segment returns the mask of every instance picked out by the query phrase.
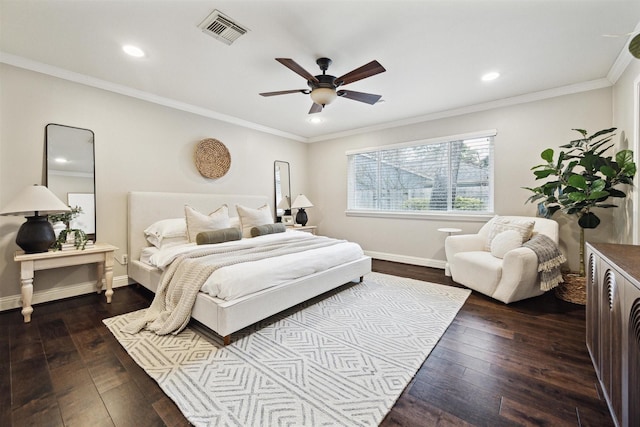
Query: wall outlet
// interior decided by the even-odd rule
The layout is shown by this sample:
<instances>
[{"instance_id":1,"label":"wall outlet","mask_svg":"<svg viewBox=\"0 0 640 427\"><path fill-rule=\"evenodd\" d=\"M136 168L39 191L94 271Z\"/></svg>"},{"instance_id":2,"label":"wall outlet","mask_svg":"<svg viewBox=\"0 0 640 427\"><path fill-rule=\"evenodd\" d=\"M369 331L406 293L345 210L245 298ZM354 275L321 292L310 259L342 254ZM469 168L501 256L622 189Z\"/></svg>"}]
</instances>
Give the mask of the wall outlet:
<instances>
[{"instance_id":1,"label":"wall outlet","mask_svg":"<svg viewBox=\"0 0 640 427\"><path fill-rule=\"evenodd\" d=\"M128 254L122 254L121 257L121 264L124 265L128 264Z\"/></svg>"}]
</instances>

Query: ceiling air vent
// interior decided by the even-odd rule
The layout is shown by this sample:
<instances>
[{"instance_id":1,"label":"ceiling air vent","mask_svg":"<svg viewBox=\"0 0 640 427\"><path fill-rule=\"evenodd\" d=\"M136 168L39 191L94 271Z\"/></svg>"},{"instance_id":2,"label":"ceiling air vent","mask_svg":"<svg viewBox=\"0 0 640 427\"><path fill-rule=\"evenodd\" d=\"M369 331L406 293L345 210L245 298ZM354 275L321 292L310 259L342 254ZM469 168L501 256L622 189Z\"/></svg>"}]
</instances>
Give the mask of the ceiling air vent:
<instances>
[{"instance_id":1,"label":"ceiling air vent","mask_svg":"<svg viewBox=\"0 0 640 427\"><path fill-rule=\"evenodd\" d=\"M217 10L214 10L199 26L205 34L207 34L219 40L228 45L230 45L238 38L247 32L248 30L237 23Z\"/></svg>"}]
</instances>

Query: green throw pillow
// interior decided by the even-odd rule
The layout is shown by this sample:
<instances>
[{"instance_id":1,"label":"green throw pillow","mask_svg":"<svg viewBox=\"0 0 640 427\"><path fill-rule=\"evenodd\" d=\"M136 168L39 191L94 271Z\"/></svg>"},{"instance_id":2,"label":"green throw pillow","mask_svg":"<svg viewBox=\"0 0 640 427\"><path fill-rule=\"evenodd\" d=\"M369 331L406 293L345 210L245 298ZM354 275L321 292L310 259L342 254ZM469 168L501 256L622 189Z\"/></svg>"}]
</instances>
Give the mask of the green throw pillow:
<instances>
[{"instance_id":1,"label":"green throw pillow","mask_svg":"<svg viewBox=\"0 0 640 427\"><path fill-rule=\"evenodd\" d=\"M242 232L237 228L227 228L211 231L207 231L199 232L196 237L196 242L198 245L209 244L214 244L221 243L229 241L240 240L242 237Z\"/></svg>"},{"instance_id":2,"label":"green throw pillow","mask_svg":"<svg viewBox=\"0 0 640 427\"><path fill-rule=\"evenodd\" d=\"M286 228L284 224L280 223L276 223L272 224L268 224L257 226L251 228L251 237L255 237L263 235L276 233L285 232Z\"/></svg>"}]
</instances>

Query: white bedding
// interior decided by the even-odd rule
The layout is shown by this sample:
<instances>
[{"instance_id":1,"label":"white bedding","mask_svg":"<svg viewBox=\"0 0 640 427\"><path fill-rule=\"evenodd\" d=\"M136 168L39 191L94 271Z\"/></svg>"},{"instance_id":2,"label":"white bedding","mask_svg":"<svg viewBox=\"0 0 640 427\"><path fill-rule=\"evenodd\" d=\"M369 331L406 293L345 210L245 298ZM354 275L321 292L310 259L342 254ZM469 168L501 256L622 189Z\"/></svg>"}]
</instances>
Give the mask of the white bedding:
<instances>
[{"instance_id":1,"label":"white bedding","mask_svg":"<svg viewBox=\"0 0 640 427\"><path fill-rule=\"evenodd\" d=\"M261 290L322 271L335 266L362 258L363 252L359 245L352 242L340 241L334 245L262 260L226 266L216 270L202 286L201 291L218 298L229 301ZM143 251L143 255L149 255L147 263L164 270L177 256L209 247L224 250L230 250L250 248L266 243L294 242L312 239L321 239L332 240L326 237L313 236L309 233L291 230L285 233L278 233L212 245L196 245L192 243L155 250Z\"/></svg>"}]
</instances>

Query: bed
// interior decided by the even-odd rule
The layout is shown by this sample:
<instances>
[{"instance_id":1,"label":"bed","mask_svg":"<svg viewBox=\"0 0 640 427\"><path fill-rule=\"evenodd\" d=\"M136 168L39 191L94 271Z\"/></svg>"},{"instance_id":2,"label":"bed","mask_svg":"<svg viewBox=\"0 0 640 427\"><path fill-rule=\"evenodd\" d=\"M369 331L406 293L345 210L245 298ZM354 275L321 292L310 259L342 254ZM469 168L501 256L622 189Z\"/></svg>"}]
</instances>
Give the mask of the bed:
<instances>
[{"instance_id":1,"label":"bed","mask_svg":"<svg viewBox=\"0 0 640 427\"><path fill-rule=\"evenodd\" d=\"M198 293L190 316L222 337L225 345L231 343L231 334L281 311L352 281L361 280L363 276L371 271L371 259L363 254L356 259L295 279L229 300L214 297L204 292ZM225 204L229 207L229 217L237 217L235 206L240 205L256 208L268 204L267 198L262 196L242 195L222 195L194 193L140 192L129 192L128 197L128 251L130 259L128 266L128 276L136 282L155 293L162 276L163 270L139 259L144 250L150 246L143 231L152 223L169 218L184 216L185 204L203 212L209 212L216 208Z\"/></svg>"}]
</instances>

